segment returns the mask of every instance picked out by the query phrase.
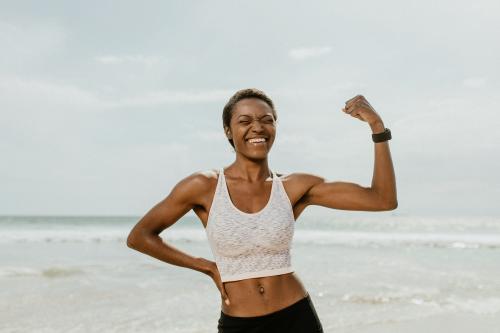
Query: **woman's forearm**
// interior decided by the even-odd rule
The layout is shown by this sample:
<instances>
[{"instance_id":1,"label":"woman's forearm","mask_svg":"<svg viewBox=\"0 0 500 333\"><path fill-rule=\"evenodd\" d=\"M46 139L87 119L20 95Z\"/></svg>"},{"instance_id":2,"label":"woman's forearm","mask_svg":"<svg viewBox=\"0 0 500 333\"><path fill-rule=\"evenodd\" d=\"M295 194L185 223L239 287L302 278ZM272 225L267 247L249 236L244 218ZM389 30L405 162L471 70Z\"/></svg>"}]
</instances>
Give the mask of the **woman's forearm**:
<instances>
[{"instance_id":1,"label":"woman's forearm","mask_svg":"<svg viewBox=\"0 0 500 333\"><path fill-rule=\"evenodd\" d=\"M212 271L211 262L203 258L198 257L194 257L168 244L157 234L149 234L146 236L141 236L138 241L136 235L134 239L131 235L127 241L127 245L131 248L167 263L178 266L192 269L209 275Z\"/></svg>"},{"instance_id":2,"label":"woman's forearm","mask_svg":"<svg viewBox=\"0 0 500 333\"><path fill-rule=\"evenodd\" d=\"M380 196L381 200L388 209L395 209L398 205L397 200L397 196L395 174L391 157L388 140L383 142L374 143L375 149L374 169L371 188ZM370 125L373 134L383 132L385 128L382 121L378 121Z\"/></svg>"}]
</instances>

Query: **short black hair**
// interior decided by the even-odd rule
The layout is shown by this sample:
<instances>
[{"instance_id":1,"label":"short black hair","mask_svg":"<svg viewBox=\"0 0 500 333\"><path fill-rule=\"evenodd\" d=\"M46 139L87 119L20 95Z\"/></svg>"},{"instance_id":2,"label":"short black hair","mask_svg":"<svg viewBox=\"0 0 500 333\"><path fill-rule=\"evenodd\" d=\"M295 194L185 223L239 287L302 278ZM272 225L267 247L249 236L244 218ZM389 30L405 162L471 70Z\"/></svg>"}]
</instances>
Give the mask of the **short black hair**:
<instances>
[{"instance_id":1,"label":"short black hair","mask_svg":"<svg viewBox=\"0 0 500 333\"><path fill-rule=\"evenodd\" d=\"M224 107L222 116L223 124L223 128L230 127L230 122L232 117L233 109L236 103L243 99L248 98L256 98L260 99L268 104L272 111L275 121L277 120L277 114L274 105L273 101L262 91L258 89L254 88L246 88L238 91L231 97ZM228 138L229 143L235 148L233 140Z\"/></svg>"}]
</instances>

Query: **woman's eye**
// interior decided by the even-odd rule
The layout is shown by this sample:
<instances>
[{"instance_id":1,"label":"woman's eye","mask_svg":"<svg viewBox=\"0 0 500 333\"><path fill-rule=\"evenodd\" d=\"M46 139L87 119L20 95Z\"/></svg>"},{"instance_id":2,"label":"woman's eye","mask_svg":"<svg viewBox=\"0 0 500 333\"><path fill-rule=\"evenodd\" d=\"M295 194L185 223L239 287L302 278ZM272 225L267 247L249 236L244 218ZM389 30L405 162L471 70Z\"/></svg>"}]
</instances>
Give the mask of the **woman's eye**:
<instances>
[{"instance_id":1,"label":"woman's eye","mask_svg":"<svg viewBox=\"0 0 500 333\"><path fill-rule=\"evenodd\" d=\"M269 118L261 120L261 122L268 124L272 124L273 123L273 119ZM252 122L249 120L240 120L239 123L242 124L248 124Z\"/></svg>"}]
</instances>

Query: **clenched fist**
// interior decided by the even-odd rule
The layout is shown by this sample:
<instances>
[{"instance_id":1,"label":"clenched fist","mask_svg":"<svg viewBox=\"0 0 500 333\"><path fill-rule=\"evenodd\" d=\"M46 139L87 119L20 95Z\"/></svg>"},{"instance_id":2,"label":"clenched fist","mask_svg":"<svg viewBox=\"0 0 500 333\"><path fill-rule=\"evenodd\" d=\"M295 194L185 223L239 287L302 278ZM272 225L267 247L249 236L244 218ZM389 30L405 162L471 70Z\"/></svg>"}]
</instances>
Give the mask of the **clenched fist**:
<instances>
[{"instance_id":1,"label":"clenched fist","mask_svg":"<svg viewBox=\"0 0 500 333\"><path fill-rule=\"evenodd\" d=\"M378 122L382 122L381 118L370 104L365 98L365 97L361 95L357 95L345 102L346 106L341 110L344 112L356 118L366 122L370 125L372 125Z\"/></svg>"}]
</instances>

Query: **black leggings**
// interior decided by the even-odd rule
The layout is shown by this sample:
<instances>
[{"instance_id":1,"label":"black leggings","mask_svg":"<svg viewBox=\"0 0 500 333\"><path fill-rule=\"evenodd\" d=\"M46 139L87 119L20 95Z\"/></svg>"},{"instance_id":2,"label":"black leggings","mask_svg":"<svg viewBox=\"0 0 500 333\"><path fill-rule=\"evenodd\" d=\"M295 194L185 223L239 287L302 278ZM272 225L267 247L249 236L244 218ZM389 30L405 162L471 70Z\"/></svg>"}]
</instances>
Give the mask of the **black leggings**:
<instances>
[{"instance_id":1,"label":"black leggings","mask_svg":"<svg viewBox=\"0 0 500 333\"><path fill-rule=\"evenodd\" d=\"M218 333L323 333L323 329L309 294L304 298L285 308L265 315L252 317L236 317L227 315L222 312L218 321Z\"/></svg>"}]
</instances>

